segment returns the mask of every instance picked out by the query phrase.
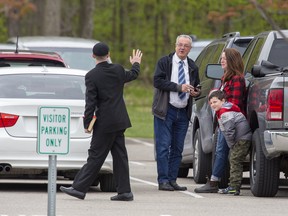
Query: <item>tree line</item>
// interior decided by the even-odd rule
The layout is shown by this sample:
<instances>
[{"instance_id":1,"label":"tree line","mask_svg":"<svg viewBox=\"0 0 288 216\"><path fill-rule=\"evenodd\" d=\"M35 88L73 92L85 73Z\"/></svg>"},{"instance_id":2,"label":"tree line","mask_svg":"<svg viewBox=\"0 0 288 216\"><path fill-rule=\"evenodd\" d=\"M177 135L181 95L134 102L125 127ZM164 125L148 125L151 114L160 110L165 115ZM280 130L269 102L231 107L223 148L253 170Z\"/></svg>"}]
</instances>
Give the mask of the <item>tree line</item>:
<instances>
[{"instance_id":1,"label":"tree line","mask_svg":"<svg viewBox=\"0 0 288 216\"><path fill-rule=\"evenodd\" d=\"M255 3L265 9L265 13L282 29L288 29L288 0L216 0L101 0L0 0L0 42L4 43L8 38L13 36L54 35L90 38L105 42L111 46L111 57L113 61L129 67L129 56L133 48L139 48L144 52L141 78L147 82L151 82L156 61L162 56L174 51L175 39L178 34L194 34L199 39L212 39L221 37L225 33L238 31L243 35L254 35L273 28L256 8Z\"/></svg>"}]
</instances>

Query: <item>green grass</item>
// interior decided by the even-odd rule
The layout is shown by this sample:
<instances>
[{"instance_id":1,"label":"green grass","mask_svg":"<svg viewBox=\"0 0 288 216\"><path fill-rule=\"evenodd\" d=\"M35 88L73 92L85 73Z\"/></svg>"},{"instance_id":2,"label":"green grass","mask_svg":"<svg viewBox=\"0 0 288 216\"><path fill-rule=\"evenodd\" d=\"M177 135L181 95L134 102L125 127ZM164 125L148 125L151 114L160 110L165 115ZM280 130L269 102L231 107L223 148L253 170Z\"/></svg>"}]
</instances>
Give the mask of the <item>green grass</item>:
<instances>
[{"instance_id":1,"label":"green grass","mask_svg":"<svg viewBox=\"0 0 288 216\"><path fill-rule=\"evenodd\" d=\"M126 85L124 91L124 95L125 101L129 115L133 127L127 129L124 136L130 137L153 138L153 116L151 110L153 95L154 90L152 84L143 84L140 80L136 80Z\"/></svg>"}]
</instances>

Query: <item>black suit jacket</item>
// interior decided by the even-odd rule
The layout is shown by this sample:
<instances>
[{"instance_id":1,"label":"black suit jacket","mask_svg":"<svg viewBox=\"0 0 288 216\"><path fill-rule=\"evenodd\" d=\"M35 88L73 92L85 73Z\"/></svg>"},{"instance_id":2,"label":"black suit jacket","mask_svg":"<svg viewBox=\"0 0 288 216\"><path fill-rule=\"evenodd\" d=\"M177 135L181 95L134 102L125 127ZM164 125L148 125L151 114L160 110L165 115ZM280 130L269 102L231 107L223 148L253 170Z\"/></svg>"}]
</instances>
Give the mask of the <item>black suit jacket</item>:
<instances>
[{"instance_id":1,"label":"black suit jacket","mask_svg":"<svg viewBox=\"0 0 288 216\"><path fill-rule=\"evenodd\" d=\"M131 71L126 71L121 65L117 64L110 64L106 61L98 64L91 70L86 74L85 79L86 91L84 121L84 128L87 129L90 122L95 112L96 113L97 119L93 129L101 128L101 131L109 133L125 129L132 126L131 124L126 107L123 96L123 92L124 84L137 78L140 71L140 63L133 63Z\"/></svg>"}]
</instances>

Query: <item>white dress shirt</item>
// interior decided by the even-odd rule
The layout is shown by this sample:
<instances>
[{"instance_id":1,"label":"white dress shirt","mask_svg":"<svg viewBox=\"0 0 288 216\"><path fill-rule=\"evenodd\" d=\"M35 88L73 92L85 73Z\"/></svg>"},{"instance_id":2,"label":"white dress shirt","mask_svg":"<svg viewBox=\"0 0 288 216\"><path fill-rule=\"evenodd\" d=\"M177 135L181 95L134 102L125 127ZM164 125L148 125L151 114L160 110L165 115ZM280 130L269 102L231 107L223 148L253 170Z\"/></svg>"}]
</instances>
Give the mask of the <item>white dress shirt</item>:
<instances>
[{"instance_id":1,"label":"white dress shirt","mask_svg":"<svg viewBox=\"0 0 288 216\"><path fill-rule=\"evenodd\" d=\"M181 100L178 95L179 92L172 92L171 90L170 95L170 99L169 103L173 106L179 108L183 108L187 106L189 95L189 93L186 93L186 97L185 98ZM178 72L179 66L181 59L175 54L173 55L172 62L172 67L171 82L177 83L178 85ZM183 60L184 64L183 64L185 76L185 83L189 85L189 81L188 64L187 58Z\"/></svg>"}]
</instances>

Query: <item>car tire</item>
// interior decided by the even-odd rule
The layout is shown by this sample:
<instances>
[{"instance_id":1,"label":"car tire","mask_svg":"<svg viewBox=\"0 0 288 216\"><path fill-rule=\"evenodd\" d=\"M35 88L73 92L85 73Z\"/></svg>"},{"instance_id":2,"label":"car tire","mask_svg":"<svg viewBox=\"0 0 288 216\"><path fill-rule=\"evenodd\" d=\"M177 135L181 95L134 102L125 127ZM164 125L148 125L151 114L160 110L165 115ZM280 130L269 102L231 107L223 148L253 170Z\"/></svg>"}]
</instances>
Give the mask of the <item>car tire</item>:
<instances>
[{"instance_id":1,"label":"car tire","mask_svg":"<svg viewBox=\"0 0 288 216\"><path fill-rule=\"evenodd\" d=\"M256 129L253 134L252 139L252 146L250 156L250 186L252 194L257 197L273 197L277 194L278 190L280 170L280 161L279 157L270 160L266 158L262 149L261 144L260 130Z\"/></svg>"},{"instance_id":2,"label":"car tire","mask_svg":"<svg viewBox=\"0 0 288 216\"><path fill-rule=\"evenodd\" d=\"M103 174L101 175L99 180L100 182L100 188L102 192L116 192L116 188L114 179L113 174L109 173L111 174Z\"/></svg>"},{"instance_id":3,"label":"car tire","mask_svg":"<svg viewBox=\"0 0 288 216\"><path fill-rule=\"evenodd\" d=\"M211 154L206 154L203 152L201 140L200 136L200 132L199 128L198 128L195 133L193 143L194 147L193 162L193 173L194 181L199 184L207 183L205 182L207 181L206 177L211 175Z\"/></svg>"},{"instance_id":4,"label":"car tire","mask_svg":"<svg viewBox=\"0 0 288 216\"><path fill-rule=\"evenodd\" d=\"M228 187L229 180L230 174L230 167L229 160L226 166L222 176L221 175L221 179L218 185L220 189L221 188L225 188ZM218 126L217 126L214 132L213 140L213 144L212 159L212 169L213 171L213 167L215 159L216 148L218 136Z\"/></svg>"}]
</instances>

